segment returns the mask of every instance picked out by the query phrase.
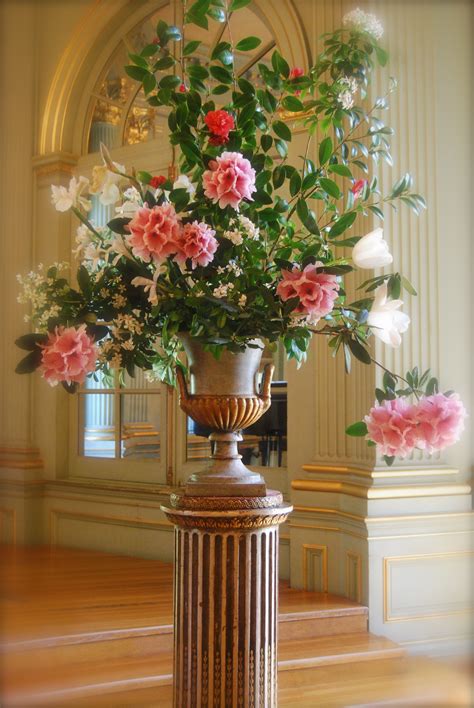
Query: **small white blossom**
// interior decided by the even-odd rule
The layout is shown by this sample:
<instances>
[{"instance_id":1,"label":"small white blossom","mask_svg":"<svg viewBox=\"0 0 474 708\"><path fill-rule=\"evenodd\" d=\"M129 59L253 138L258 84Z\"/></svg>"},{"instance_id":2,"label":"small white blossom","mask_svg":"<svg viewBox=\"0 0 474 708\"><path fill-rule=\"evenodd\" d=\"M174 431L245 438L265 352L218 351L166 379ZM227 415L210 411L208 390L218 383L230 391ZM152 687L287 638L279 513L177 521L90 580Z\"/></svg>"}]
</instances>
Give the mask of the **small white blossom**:
<instances>
[{"instance_id":1,"label":"small white blossom","mask_svg":"<svg viewBox=\"0 0 474 708\"><path fill-rule=\"evenodd\" d=\"M81 207L86 211L91 210L91 202L83 196L83 192L87 192L89 185L89 180L81 175L78 180L74 177L70 180L69 187L52 185L51 188L52 193L51 200L57 211L65 212L74 207L78 208Z\"/></svg>"},{"instance_id":2,"label":"small white blossom","mask_svg":"<svg viewBox=\"0 0 474 708\"><path fill-rule=\"evenodd\" d=\"M383 229L379 227L362 237L355 245L352 252L352 259L355 265L360 268L374 268L383 267L393 262L393 257L390 252L388 244L383 237Z\"/></svg>"},{"instance_id":3,"label":"small white blossom","mask_svg":"<svg viewBox=\"0 0 474 708\"><path fill-rule=\"evenodd\" d=\"M255 226L249 218L242 215L238 215L238 221L247 236L251 239L257 239L259 235L259 228Z\"/></svg>"},{"instance_id":4,"label":"small white blossom","mask_svg":"<svg viewBox=\"0 0 474 708\"><path fill-rule=\"evenodd\" d=\"M357 8L349 12L343 17L343 26L353 28L357 30L364 31L372 35L377 40L383 36L384 30L381 23L374 14L364 12L361 8Z\"/></svg>"},{"instance_id":5,"label":"small white blossom","mask_svg":"<svg viewBox=\"0 0 474 708\"><path fill-rule=\"evenodd\" d=\"M240 245L243 243L243 239L242 235L239 231L235 230L228 230L223 233L224 238L225 238L229 240L235 245Z\"/></svg>"},{"instance_id":6,"label":"small white blossom","mask_svg":"<svg viewBox=\"0 0 474 708\"><path fill-rule=\"evenodd\" d=\"M124 349L130 351L132 351L135 347L132 337L122 343L121 346Z\"/></svg>"},{"instance_id":7,"label":"small white blossom","mask_svg":"<svg viewBox=\"0 0 474 708\"><path fill-rule=\"evenodd\" d=\"M347 110L353 107L354 103L353 95L350 90L346 89L338 94L337 100L344 109Z\"/></svg>"},{"instance_id":8,"label":"small white blossom","mask_svg":"<svg viewBox=\"0 0 474 708\"><path fill-rule=\"evenodd\" d=\"M245 307L247 300L247 296L244 294L243 294L239 297L238 301L238 305L243 308L244 307Z\"/></svg>"},{"instance_id":9,"label":"small white blossom","mask_svg":"<svg viewBox=\"0 0 474 708\"><path fill-rule=\"evenodd\" d=\"M130 260L133 260L131 253L128 249L122 237L115 236L110 245L110 251L116 253L117 255L112 262L112 265L116 265L122 256Z\"/></svg>"},{"instance_id":10,"label":"small white blossom","mask_svg":"<svg viewBox=\"0 0 474 708\"><path fill-rule=\"evenodd\" d=\"M410 323L410 317L405 313L398 311L404 301L399 299L391 300L388 299L388 292L387 283L384 283L375 290L375 298L368 316L367 321L368 326L372 329L374 335L383 342L393 347L399 347L401 343L401 334L407 331Z\"/></svg>"},{"instance_id":11,"label":"small white blossom","mask_svg":"<svg viewBox=\"0 0 474 708\"><path fill-rule=\"evenodd\" d=\"M191 198L192 198L196 190L195 186L191 182L187 175L182 174L178 176L178 177L173 184L173 189L186 189Z\"/></svg>"},{"instance_id":12,"label":"small white blossom","mask_svg":"<svg viewBox=\"0 0 474 708\"><path fill-rule=\"evenodd\" d=\"M230 291L232 291L235 287L233 283L229 283L227 284L222 284L214 289L212 293L214 297L222 299L227 297Z\"/></svg>"}]
</instances>

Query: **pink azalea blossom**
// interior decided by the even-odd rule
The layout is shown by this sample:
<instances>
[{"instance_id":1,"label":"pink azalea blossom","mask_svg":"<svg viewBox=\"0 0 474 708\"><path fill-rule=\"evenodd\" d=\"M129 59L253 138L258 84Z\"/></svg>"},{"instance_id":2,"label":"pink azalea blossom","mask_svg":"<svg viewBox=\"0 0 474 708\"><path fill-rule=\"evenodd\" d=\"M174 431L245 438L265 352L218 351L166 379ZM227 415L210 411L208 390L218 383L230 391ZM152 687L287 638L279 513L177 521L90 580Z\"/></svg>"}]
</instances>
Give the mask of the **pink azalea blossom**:
<instances>
[{"instance_id":1,"label":"pink azalea blossom","mask_svg":"<svg viewBox=\"0 0 474 708\"><path fill-rule=\"evenodd\" d=\"M86 325L82 325L78 328L70 327L56 327L55 332L48 334L49 340L43 347L41 364L39 369L46 381L52 386L64 381L68 383L83 383L87 374L94 371L98 354L98 350L93 339L86 333Z\"/></svg>"},{"instance_id":2,"label":"pink azalea blossom","mask_svg":"<svg viewBox=\"0 0 474 708\"><path fill-rule=\"evenodd\" d=\"M203 177L204 194L223 209L229 205L234 209L238 209L240 202L244 199L253 200L252 193L256 191L255 182L255 172L250 163L241 153L225 151L218 157L209 163L210 169L204 172Z\"/></svg>"},{"instance_id":3,"label":"pink azalea blossom","mask_svg":"<svg viewBox=\"0 0 474 708\"><path fill-rule=\"evenodd\" d=\"M368 438L377 444L378 451L382 454L390 457L395 456L405 458L412 452L418 441L417 426L417 412L416 407L410 404L403 398L398 398L391 400L385 400L371 408L369 414L364 418L368 431Z\"/></svg>"},{"instance_id":4,"label":"pink azalea blossom","mask_svg":"<svg viewBox=\"0 0 474 708\"><path fill-rule=\"evenodd\" d=\"M180 263L184 263L187 259L191 259L193 270L197 265L204 266L209 264L213 259L218 246L218 242L215 237L215 230L211 229L208 225L202 222L195 221L185 225L181 233L178 252L175 257L175 260Z\"/></svg>"},{"instance_id":5,"label":"pink azalea blossom","mask_svg":"<svg viewBox=\"0 0 474 708\"><path fill-rule=\"evenodd\" d=\"M181 227L173 205L166 204L150 208L146 206L137 210L133 218L127 226L131 233L126 239L131 248L134 255L146 262L153 261L158 264L162 263L167 257L176 253L178 249L177 243L180 236Z\"/></svg>"},{"instance_id":6,"label":"pink azalea blossom","mask_svg":"<svg viewBox=\"0 0 474 708\"><path fill-rule=\"evenodd\" d=\"M418 426L418 438L417 447L430 453L442 450L458 441L463 430L466 411L458 394L447 395L440 393L434 395L422 397L416 407Z\"/></svg>"},{"instance_id":7,"label":"pink azalea blossom","mask_svg":"<svg viewBox=\"0 0 474 708\"><path fill-rule=\"evenodd\" d=\"M339 287L336 276L317 271L324 265L320 262L309 264L302 271L295 267L292 271L282 270L283 279L277 285L277 293L284 302L297 296L300 301L294 311L310 315L313 319L323 317L331 312L338 295Z\"/></svg>"}]
</instances>

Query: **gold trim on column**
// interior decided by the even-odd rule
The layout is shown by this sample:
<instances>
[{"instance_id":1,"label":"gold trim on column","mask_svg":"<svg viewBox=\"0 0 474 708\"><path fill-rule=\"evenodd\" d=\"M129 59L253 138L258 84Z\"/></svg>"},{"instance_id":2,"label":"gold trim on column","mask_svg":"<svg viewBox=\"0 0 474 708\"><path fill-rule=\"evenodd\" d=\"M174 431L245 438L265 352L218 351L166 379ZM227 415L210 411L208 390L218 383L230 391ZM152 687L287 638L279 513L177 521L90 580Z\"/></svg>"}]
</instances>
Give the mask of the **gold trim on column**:
<instances>
[{"instance_id":1,"label":"gold trim on column","mask_svg":"<svg viewBox=\"0 0 474 708\"><path fill-rule=\"evenodd\" d=\"M294 505L294 512L307 513L316 513L339 516L339 517L352 520L359 522L365 522L367 517L342 511L338 509L331 508L315 507L311 507L299 505Z\"/></svg>"},{"instance_id":2,"label":"gold trim on column","mask_svg":"<svg viewBox=\"0 0 474 708\"><path fill-rule=\"evenodd\" d=\"M388 556L383 558L383 601L384 623L393 623L409 621L414 621L469 614L473 613L473 607L459 610L452 610L414 615L409 615L398 617L390 616L391 585L389 581L390 568L390 564L399 561L415 561L428 558L446 558L456 556L474 556L474 551L454 551L442 553L405 555L403 556Z\"/></svg>"},{"instance_id":3,"label":"gold trim on column","mask_svg":"<svg viewBox=\"0 0 474 708\"><path fill-rule=\"evenodd\" d=\"M43 462L40 457L40 452L37 447L21 446L12 446L2 445L0 448L0 467L19 469L26 469L43 468Z\"/></svg>"},{"instance_id":4,"label":"gold trim on column","mask_svg":"<svg viewBox=\"0 0 474 708\"><path fill-rule=\"evenodd\" d=\"M310 561L315 556L319 557L320 562L322 586L320 592L328 592L328 548L326 545L308 544L302 544L303 560L303 588L308 591L308 566ZM313 591L316 589L312 588L310 589Z\"/></svg>"},{"instance_id":5,"label":"gold trim on column","mask_svg":"<svg viewBox=\"0 0 474 708\"><path fill-rule=\"evenodd\" d=\"M301 524L292 522L291 519L288 521L288 525L292 528L298 529L313 530L326 531L338 533L341 533L361 539L365 541L370 540L366 535L361 534L345 529L339 527L331 526L326 526L311 524Z\"/></svg>"},{"instance_id":6,"label":"gold trim on column","mask_svg":"<svg viewBox=\"0 0 474 708\"><path fill-rule=\"evenodd\" d=\"M67 152L58 152L45 155L35 156L32 161L32 165L36 176L38 177L61 173L71 177L77 164L78 160L78 156Z\"/></svg>"},{"instance_id":7,"label":"gold trim on column","mask_svg":"<svg viewBox=\"0 0 474 708\"><path fill-rule=\"evenodd\" d=\"M361 602L362 594L362 560L361 555L352 551L346 551L346 583L345 587L346 597L354 600L359 603ZM351 564L353 567L355 562L355 565L356 595L356 596L352 598L350 591L350 572Z\"/></svg>"},{"instance_id":8,"label":"gold trim on column","mask_svg":"<svg viewBox=\"0 0 474 708\"><path fill-rule=\"evenodd\" d=\"M303 470L310 473L341 474L345 474L368 479L383 479L413 477L421 477L444 476L444 475L455 476L459 474L458 468L413 468L380 470L366 469L349 465L333 465L307 464L302 466Z\"/></svg>"},{"instance_id":9,"label":"gold trim on column","mask_svg":"<svg viewBox=\"0 0 474 708\"><path fill-rule=\"evenodd\" d=\"M353 482L334 481L322 480L293 480L291 486L296 491L303 491L333 493L338 493L365 499L382 499L461 495L470 493L471 489L469 485L465 484L454 485L441 485L435 484L380 487L368 487L364 485Z\"/></svg>"}]
</instances>

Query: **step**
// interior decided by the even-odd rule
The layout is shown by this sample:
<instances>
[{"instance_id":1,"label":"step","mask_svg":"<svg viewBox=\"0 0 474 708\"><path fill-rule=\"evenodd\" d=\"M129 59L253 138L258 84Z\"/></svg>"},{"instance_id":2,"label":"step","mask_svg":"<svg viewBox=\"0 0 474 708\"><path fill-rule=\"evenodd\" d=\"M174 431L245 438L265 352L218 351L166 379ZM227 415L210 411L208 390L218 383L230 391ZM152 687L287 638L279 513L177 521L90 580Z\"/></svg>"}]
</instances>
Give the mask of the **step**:
<instances>
[{"instance_id":1,"label":"step","mask_svg":"<svg viewBox=\"0 0 474 708\"><path fill-rule=\"evenodd\" d=\"M342 673L340 666L336 664L305 669L299 668L289 671L279 671L278 703L279 708L379 708L385 706L411 708L451 708L455 706L472 707L471 679L468 673L460 671L440 661L416 657L405 657L401 658L383 659L362 663L345 663Z\"/></svg>"},{"instance_id":2,"label":"step","mask_svg":"<svg viewBox=\"0 0 474 708\"><path fill-rule=\"evenodd\" d=\"M471 706L470 681L467 672L462 672L438 661L411 657L382 658L380 655L372 661L355 662L347 661L342 671L339 662L304 668L295 666L290 669L279 669L279 708L374 708L384 706L425 707ZM172 684L166 674L156 675L157 666L151 662L146 676L132 671L133 665L128 665L125 679L123 666L119 663L113 666L118 675L114 681L100 683L100 670L84 678L83 683L61 688L58 683L42 687L38 686L30 694L25 686L22 693L3 696L5 708L30 708L44 706L59 708L112 706L116 708L135 706L161 708L172 708Z\"/></svg>"},{"instance_id":3,"label":"step","mask_svg":"<svg viewBox=\"0 0 474 708\"><path fill-rule=\"evenodd\" d=\"M172 684L172 652L162 652L146 657L129 657L118 660L105 655L102 660L88 661L67 666L58 674L57 667L44 667L40 674L35 663L35 672L27 674L9 671L5 688L5 697L8 705L54 704L61 701L113 693L127 689L144 689L163 686ZM319 666L380 659L401 656L404 651L391 641L363 633L300 640L283 641L279 643L279 670L284 671Z\"/></svg>"}]
</instances>

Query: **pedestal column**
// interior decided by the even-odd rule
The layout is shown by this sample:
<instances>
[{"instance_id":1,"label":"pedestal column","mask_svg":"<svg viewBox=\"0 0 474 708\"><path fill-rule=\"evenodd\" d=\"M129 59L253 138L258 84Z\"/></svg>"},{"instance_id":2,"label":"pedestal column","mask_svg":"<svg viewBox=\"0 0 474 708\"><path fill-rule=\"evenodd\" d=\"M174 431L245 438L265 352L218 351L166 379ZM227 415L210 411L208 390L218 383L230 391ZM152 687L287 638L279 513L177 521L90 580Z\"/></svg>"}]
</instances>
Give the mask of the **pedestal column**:
<instances>
[{"instance_id":1,"label":"pedestal column","mask_svg":"<svg viewBox=\"0 0 474 708\"><path fill-rule=\"evenodd\" d=\"M236 707L269 708L277 705L278 526L285 521L292 507L284 504L280 493L270 491L265 497L199 497L172 495L170 507L163 508L166 514L175 525L175 587L174 610L175 642L174 671L174 707Z\"/></svg>"}]
</instances>

